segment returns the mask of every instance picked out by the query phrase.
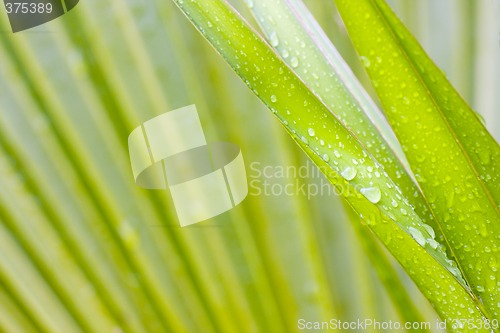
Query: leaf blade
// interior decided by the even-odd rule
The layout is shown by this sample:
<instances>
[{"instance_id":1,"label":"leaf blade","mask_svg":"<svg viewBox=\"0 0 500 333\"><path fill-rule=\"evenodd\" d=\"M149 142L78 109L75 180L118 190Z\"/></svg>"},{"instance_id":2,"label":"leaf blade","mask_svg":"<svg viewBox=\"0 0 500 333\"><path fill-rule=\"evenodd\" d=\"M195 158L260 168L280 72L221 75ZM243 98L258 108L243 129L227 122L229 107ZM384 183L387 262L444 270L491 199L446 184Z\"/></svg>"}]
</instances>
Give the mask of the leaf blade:
<instances>
[{"instance_id":1,"label":"leaf blade","mask_svg":"<svg viewBox=\"0 0 500 333\"><path fill-rule=\"evenodd\" d=\"M444 77L424 54L409 32L400 23L396 29L388 21L385 15L390 15L391 20L397 20L394 14L388 14L390 9L383 1L369 0L356 2L356 6L344 0L335 0L338 8L384 107L387 116L404 148L413 171L433 210L468 282L474 287L476 294L481 296L490 315L498 319L500 295L495 283L500 277L496 271L490 268L492 262L496 262L496 256L491 249L500 248L500 221L498 208L476 169L471 154L463 145L459 138L462 134L468 136L472 130L477 130L480 123L469 108L459 114L468 114L467 122L453 116L454 121L461 122L461 126L451 126L448 116L451 110L441 104L453 97L457 105L465 104L456 94L440 97L438 92L452 89L448 83L442 87L429 88L421 73L429 72L428 80L434 75L437 84L444 84ZM401 45L411 37L414 56ZM366 31L377 31L377 39L370 38ZM419 59L425 59L425 64L414 61L413 56ZM488 137L483 127L481 136ZM492 166L492 170L497 170L499 166ZM489 148L494 149L490 139ZM457 135L457 130L466 131ZM477 254L475 259L470 253Z\"/></svg>"},{"instance_id":2,"label":"leaf blade","mask_svg":"<svg viewBox=\"0 0 500 333\"><path fill-rule=\"evenodd\" d=\"M246 83L277 116L290 134L317 164L325 168L332 182L346 186L353 194L348 197L360 210L368 209L365 218L373 218L381 223L375 222L377 233L398 258L424 291L435 289L435 283L451 292L448 286L453 286L453 291L449 296L457 300L451 304L436 297L437 309L444 318L452 318L461 312L460 305L471 309L470 317L480 320L482 316L467 292L449 272L429 254L430 249L421 247L404 231L388 217L382 219L379 209L384 206L381 202L387 202L387 196L382 196L380 192L372 189L365 193L366 198L359 193L354 185L358 181L365 185L369 183L366 169L360 168L358 177L353 181L347 182L340 175L340 167L350 166L356 157L372 169L381 167L375 160L368 156L352 134L337 121L318 99L269 48L238 16L228 5L218 1L200 2L196 1L186 2L178 0L176 4ZM333 153L339 166L330 159L331 152L321 146L314 141L322 135L331 139L331 144L342 148L343 158L340 153ZM412 262L402 243L411 249L411 255L417 254L425 265L417 268L418 274L411 270ZM432 267L433 271L442 272L437 280L432 278L433 285L428 283L429 279L421 267ZM414 222L421 221L411 209L406 220ZM393 181L385 175L380 174L381 180L372 179L374 182ZM397 235L402 242L396 241L387 235ZM280 89L269 89L269 87L283 87ZM387 188L396 191L393 185ZM324 126L317 126L319 120ZM297 119L302 123L297 126ZM215 28L213 22L218 22Z\"/></svg>"}]
</instances>

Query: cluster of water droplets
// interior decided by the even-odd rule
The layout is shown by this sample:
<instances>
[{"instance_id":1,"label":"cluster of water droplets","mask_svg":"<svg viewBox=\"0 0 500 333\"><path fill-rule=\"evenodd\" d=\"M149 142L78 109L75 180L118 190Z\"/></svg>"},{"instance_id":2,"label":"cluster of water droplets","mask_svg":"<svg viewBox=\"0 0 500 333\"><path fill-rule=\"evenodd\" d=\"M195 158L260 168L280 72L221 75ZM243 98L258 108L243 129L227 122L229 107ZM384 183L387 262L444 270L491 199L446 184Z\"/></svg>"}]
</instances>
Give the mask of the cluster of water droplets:
<instances>
[{"instance_id":1,"label":"cluster of water droplets","mask_svg":"<svg viewBox=\"0 0 500 333\"><path fill-rule=\"evenodd\" d=\"M310 40L311 36L297 28L294 17L283 8L287 7L279 2L256 1L250 8L254 13L263 29L271 46L280 54L282 58L297 74L322 100L337 116L363 143L368 149L373 148L373 152L378 154L377 158L380 162L395 167L395 160L383 140L371 126L370 117L366 116L357 99L353 97L336 71L330 64L317 61L318 57L322 58L322 51L315 47L315 42ZM353 169L341 170L344 176L351 179L356 176L357 170ZM364 190L367 197L376 200L377 188ZM326 161L330 160L331 156L327 154L322 154L322 158ZM369 66L370 60L364 56L365 65ZM271 96L271 102L276 102L276 96ZM301 136L302 141L307 142L307 136ZM288 22L286 26L278 24L284 21ZM281 17L280 21L274 20L273 17ZM373 61L382 61L376 57Z\"/></svg>"},{"instance_id":2,"label":"cluster of water droplets","mask_svg":"<svg viewBox=\"0 0 500 333\"><path fill-rule=\"evenodd\" d=\"M405 197L402 192L392 181L379 163L375 162L363 151L363 157L354 157L347 150L342 149L343 145L338 135L334 137L339 141L329 144L325 144L325 140L319 137L314 127L309 127L306 135L301 136L302 141L306 144L347 181L356 188L361 195L369 201L374 204L390 218L397 223L421 246L430 253L451 273L466 287L466 284L455 262L448 258L445 247L436 238L436 234L433 228L427 224L415 213L414 208ZM372 224L378 223L371 218L367 223Z\"/></svg>"},{"instance_id":3,"label":"cluster of water droplets","mask_svg":"<svg viewBox=\"0 0 500 333\"><path fill-rule=\"evenodd\" d=\"M363 151L363 156L354 156L344 148L340 139L337 134L333 143L331 136L321 138L316 134L325 132L319 124L312 124L305 133L296 133L302 142L307 145L347 181L357 189L359 194L375 205L390 218L395 221L421 246L436 257L452 274L462 281L461 274L454 261L448 259L444 246L435 239L436 235L432 227L422 221L401 191L390 178L381 165L374 161ZM276 27L274 20L267 16L259 15L252 0L246 0L248 6L254 9L260 23L264 26L269 42L278 52L291 68L317 81L317 86L320 82L330 84L321 88L323 92L333 96L337 95L335 85L339 85L337 75L331 76L320 71L316 73L308 62L304 52L307 44L299 37L280 39L281 30ZM346 100L342 102L335 102L335 109L340 118L344 119L355 110L363 112L354 101ZM375 146L374 151L384 150L385 146L381 145L374 137L370 141L367 136L371 135L372 131L354 132L358 136L367 137L364 141L367 147ZM371 60L367 57L361 57L364 67L371 67ZM288 126L295 124L295 120L290 120L290 125L286 115L281 121ZM270 98L271 106L278 102L278 97L273 94ZM383 163L391 163L390 160L379 160ZM381 62L376 56L372 62ZM303 107L308 108L306 100ZM332 80L324 80L327 76ZM370 223L377 223L373 219ZM325 140L330 143L325 145Z\"/></svg>"}]
</instances>

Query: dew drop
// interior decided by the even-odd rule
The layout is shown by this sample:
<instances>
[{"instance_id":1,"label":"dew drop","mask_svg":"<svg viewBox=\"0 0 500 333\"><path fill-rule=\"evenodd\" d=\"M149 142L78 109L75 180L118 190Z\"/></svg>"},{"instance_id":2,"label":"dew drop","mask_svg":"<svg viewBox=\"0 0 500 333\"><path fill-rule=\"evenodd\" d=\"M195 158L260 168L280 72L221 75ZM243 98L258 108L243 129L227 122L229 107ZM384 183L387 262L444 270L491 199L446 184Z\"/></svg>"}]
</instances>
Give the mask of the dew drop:
<instances>
[{"instance_id":1,"label":"dew drop","mask_svg":"<svg viewBox=\"0 0 500 333\"><path fill-rule=\"evenodd\" d=\"M308 131L309 136L313 136L311 137L315 136L315 132L313 128L309 128Z\"/></svg>"},{"instance_id":2,"label":"dew drop","mask_svg":"<svg viewBox=\"0 0 500 333\"><path fill-rule=\"evenodd\" d=\"M275 103L277 101L277 97L274 95L273 95L270 97L271 101L271 102Z\"/></svg>"},{"instance_id":3,"label":"dew drop","mask_svg":"<svg viewBox=\"0 0 500 333\"><path fill-rule=\"evenodd\" d=\"M302 136L301 139L305 144L308 144L308 139L306 137Z\"/></svg>"},{"instance_id":4,"label":"dew drop","mask_svg":"<svg viewBox=\"0 0 500 333\"><path fill-rule=\"evenodd\" d=\"M370 68L371 63L369 59L368 58L364 56L360 56L360 59L364 67L368 68L369 66Z\"/></svg>"},{"instance_id":5,"label":"dew drop","mask_svg":"<svg viewBox=\"0 0 500 333\"><path fill-rule=\"evenodd\" d=\"M437 249L438 245L439 245L438 242L431 238L428 238L427 241L431 247L431 248L436 249Z\"/></svg>"},{"instance_id":6,"label":"dew drop","mask_svg":"<svg viewBox=\"0 0 500 333\"><path fill-rule=\"evenodd\" d=\"M430 226L424 223L424 224L421 225L426 229L426 230L432 238L433 240L435 237L435 233L434 229Z\"/></svg>"},{"instance_id":7,"label":"dew drop","mask_svg":"<svg viewBox=\"0 0 500 333\"><path fill-rule=\"evenodd\" d=\"M330 159L328 154L323 154L323 156L322 157L324 161L328 162L329 160Z\"/></svg>"},{"instance_id":8,"label":"dew drop","mask_svg":"<svg viewBox=\"0 0 500 333\"><path fill-rule=\"evenodd\" d=\"M276 32L272 32L270 35L270 42L271 46L276 47L279 45L279 40L277 35Z\"/></svg>"},{"instance_id":9,"label":"dew drop","mask_svg":"<svg viewBox=\"0 0 500 333\"><path fill-rule=\"evenodd\" d=\"M345 179L349 181L353 179L354 179L357 174L357 169L350 167L348 167L341 172L341 176Z\"/></svg>"},{"instance_id":10,"label":"dew drop","mask_svg":"<svg viewBox=\"0 0 500 333\"><path fill-rule=\"evenodd\" d=\"M293 56L290 61L291 66L294 68L298 67L299 63L299 61L297 57Z\"/></svg>"},{"instance_id":11,"label":"dew drop","mask_svg":"<svg viewBox=\"0 0 500 333\"><path fill-rule=\"evenodd\" d=\"M493 272L497 272L498 270L498 266L497 262L495 258L491 258L488 264L488 265Z\"/></svg>"},{"instance_id":12,"label":"dew drop","mask_svg":"<svg viewBox=\"0 0 500 333\"><path fill-rule=\"evenodd\" d=\"M381 198L381 192L379 188L377 187L366 187L368 188L364 188L360 189L361 194L362 194L371 202L375 204L379 202Z\"/></svg>"},{"instance_id":13,"label":"dew drop","mask_svg":"<svg viewBox=\"0 0 500 333\"><path fill-rule=\"evenodd\" d=\"M411 227L409 227L409 231L412 237L419 245L424 246L425 246L426 242L426 240L421 231L415 228Z\"/></svg>"}]
</instances>

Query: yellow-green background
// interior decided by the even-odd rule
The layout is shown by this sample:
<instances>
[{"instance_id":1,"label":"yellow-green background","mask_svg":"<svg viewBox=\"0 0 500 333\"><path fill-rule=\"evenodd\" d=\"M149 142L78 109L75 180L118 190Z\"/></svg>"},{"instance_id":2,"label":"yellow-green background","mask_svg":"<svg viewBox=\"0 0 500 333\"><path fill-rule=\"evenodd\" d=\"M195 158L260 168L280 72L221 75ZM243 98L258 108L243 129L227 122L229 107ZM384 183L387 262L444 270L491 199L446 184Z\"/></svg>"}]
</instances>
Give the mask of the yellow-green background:
<instances>
[{"instance_id":1,"label":"yellow-green background","mask_svg":"<svg viewBox=\"0 0 500 333\"><path fill-rule=\"evenodd\" d=\"M401 309L391 303L385 287L363 247L363 237L370 237L356 220L350 221L340 201L332 196L251 196L232 211L189 228L179 228L171 201L166 193L143 190L135 186L128 161L127 137L131 130L149 118L185 105L196 103L208 141L229 141L241 146L247 167L253 162L274 166L305 166L305 157L251 92L238 79L170 1L82 0L76 8L60 19L22 33L11 34L4 10L0 15L0 332L229 332L296 332L298 318L310 321L371 319L401 321ZM389 2L470 104L480 113L496 138L500 138L500 45L500 2L491 0L402 0ZM358 61L331 1L309 1L309 7L353 69L366 83ZM433 309L395 264L400 279L424 320L435 321ZM253 23L244 5L234 0L235 5ZM285 185L295 178L271 180ZM300 178L299 183L320 181Z\"/></svg>"}]
</instances>

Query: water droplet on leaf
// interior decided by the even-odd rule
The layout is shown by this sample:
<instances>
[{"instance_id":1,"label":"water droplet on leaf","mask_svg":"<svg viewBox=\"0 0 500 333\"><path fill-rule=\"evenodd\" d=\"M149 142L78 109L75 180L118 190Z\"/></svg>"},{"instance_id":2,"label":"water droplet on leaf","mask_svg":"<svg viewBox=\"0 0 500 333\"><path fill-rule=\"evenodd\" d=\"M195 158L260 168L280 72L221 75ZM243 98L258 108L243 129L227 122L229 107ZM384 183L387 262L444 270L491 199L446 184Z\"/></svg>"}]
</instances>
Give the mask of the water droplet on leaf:
<instances>
[{"instance_id":1,"label":"water droplet on leaf","mask_svg":"<svg viewBox=\"0 0 500 333\"><path fill-rule=\"evenodd\" d=\"M369 59L368 58L364 56L360 56L360 59L364 67L368 68L369 66L370 68L371 63Z\"/></svg>"},{"instance_id":2,"label":"water droplet on leaf","mask_svg":"<svg viewBox=\"0 0 500 333\"><path fill-rule=\"evenodd\" d=\"M379 202L381 198L381 192L379 188L377 187L366 187L368 188L364 188L360 189L361 194L362 194L371 202L375 204Z\"/></svg>"},{"instance_id":3,"label":"water droplet on leaf","mask_svg":"<svg viewBox=\"0 0 500 333\"><path fill-rule=\"evenodd\" d=\"M345 179L349 181L353 179L354 179L357 174L357 170L356 169L351 167L348 167L341 172L341 176Z\"/></svg>"},{"instance_id":4,"label":"water droplet on leaf","mask_svg":"<svg viewBox=\"0 0 500 333\"><path fill-rule=\"evenodd\" d=\"M277 35L276 32L272 32L270 35L270 42L271 46L276 47L279 45L279 40Z\"/></svg>"},{"instance_id":5,"label":"water droplet on leaf","mask_svg":"<svg viewBox=\"0 0 500 333\"><path fill-rule=\"evenodd\" d=\"M409 229L408 229L412 237L419 245L424 246L425 246L426 242L426 240L421 231L413 227L409 227Z\"/></svg>"}]
</instances>

